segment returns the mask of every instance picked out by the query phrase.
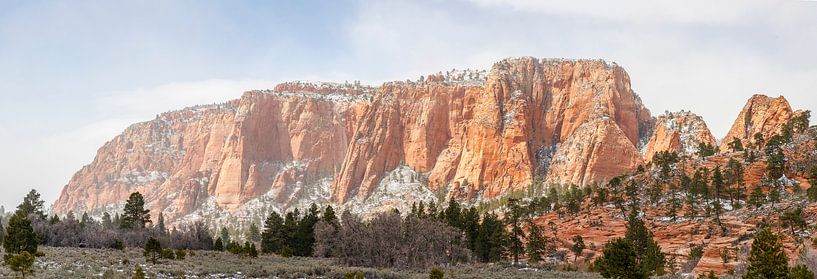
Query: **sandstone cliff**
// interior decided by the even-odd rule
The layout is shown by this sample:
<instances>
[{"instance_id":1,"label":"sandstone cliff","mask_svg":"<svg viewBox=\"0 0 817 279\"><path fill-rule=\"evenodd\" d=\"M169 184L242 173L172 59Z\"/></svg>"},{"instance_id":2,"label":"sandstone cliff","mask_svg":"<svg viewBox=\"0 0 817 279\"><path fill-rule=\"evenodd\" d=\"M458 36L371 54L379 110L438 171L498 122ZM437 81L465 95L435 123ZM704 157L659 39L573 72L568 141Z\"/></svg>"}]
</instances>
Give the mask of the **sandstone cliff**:
<instances>
[{"instance_id":1,"label":"sandstone cliff","mask_svg":"<svg viewBox=\"0 0 817 279\"><path fill-rule=\"evenodd\" d=\"M698 150L698 144L701 143L717 146L717 142L701 117L688 111L682 111L678 112L668 112L657 117L654 131L647 144L644 156L645 161L650 162L656 153L664 151L676 152L680 155L694 155Z\"/></svg>"},{"instance_id":2,"label":"sandstone cliff","mask_svg":"<svg viewBox=\"0 0 817 279\"><path fill-rule=\"evenodd\" d=\"M512 190L525 188L537 177L549 182L583 184L604 180L628 171L643 163L638 148L653 127L651 115L631 88L628 74L619 66L599 60L564 60L522 58L499 61L488 71L455 71L433 74L416 81L390 82L376 88L357 85L295 82L278 85L272 90L246 92L240 99L223 104L195 107L160 115L154 120L134 125L102 147L93 162L76 173L53 206L55 213L118 210L131 191L143 192L151 209L164 212L169 221L191 221L204 216L226 216L222 212L245 218L258 218L269 211L329 202L357 212L397 207L404 211L412 200L451 196L470 200L496 197Z\"/></svg>"},{"instance_id":3,"label":"sandstone cliff","mask_svg":"<svg viewBox=\"0 0 817 279\"><path fill-rule=\"evenodd\" d=\"M754 136L759 133L764 139L768 139L775 134L779 133L783 125L793 116L793 112L787 100L782 95L776 98L772 98L765 95L757 94L749 99L739 114L734 123L721 143L720 148L721 152L729 151L729 143L736 138L742 141L743 146L753 145L757 145Z\"/></svg>"},{"instance_id":4,"label":"sandstone cliff","mask_svg":"<svg viewBox=\"0 0 817 279\"><path fill-rule=\"evenodd\" d=\"M232 210L253 199L264 196L274 203L274 208L284 208L305 196L321 203L328 198L328 189L310 189L320 187L322 179L330 179L342 161L354 125L372 93L371 88L348 85L286 83L271 91L247 91L240 99L222 104L196 107L162 114L152 121L136 124L100 148L94 161L73 176L53 206L54 212L64 214L70 210L96 212L118 209L131 192L140 191L154 211L163 211L170 221L201 209L205 204L216 205L221 209Z\"/></svg>"},{"instance_id":5,"label":"sandstone cliff","mask_svg":"<svg viewBox=\"0 0 817 279\"><path fill-rule=\"evenodd\" d=\"M446 192L453 196L470 198L477 197L492 198L511 190L527 187L537 175L550 182L583 184L603 180L635 168L642 161L636 147L651 121L649 112L630 88L629 77L621 67L601 61L574 61L521 58L497 62L484 79L477 73L468 73L477 79L462 81L437 74L418 82L397 82L385 84L363 115L341 169L333 184L333 201L343 203L354 197L367 197L384 173L402 164L427 175L432 190Z\"/></svg>"}]
</instances>

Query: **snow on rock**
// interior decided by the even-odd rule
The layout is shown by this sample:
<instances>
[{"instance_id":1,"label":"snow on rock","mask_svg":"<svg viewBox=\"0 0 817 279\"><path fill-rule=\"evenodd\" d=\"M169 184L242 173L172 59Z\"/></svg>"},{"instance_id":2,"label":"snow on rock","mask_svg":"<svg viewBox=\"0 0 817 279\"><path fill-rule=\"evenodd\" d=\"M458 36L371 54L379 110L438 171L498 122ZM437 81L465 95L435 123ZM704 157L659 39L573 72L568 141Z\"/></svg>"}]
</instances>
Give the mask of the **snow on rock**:
<instances>
[{"instance_id":1,"label":"snow on rock","mask_svg":"<svg viewBox=\"0 0 817 279\"><path fill-rule=\"evenodd\" d=\"M365 199L357 196L342 206L344 209L348 210L352 213L366 217L370 217L376 213L387 212L393 209L397 209L402 213L410 212L411 205L422 201L426 203L433 201L438 204L438 199L423 181L424 175L416 172L407 166L401 165L386 174L369 197Z\"/></svg>"}]
</instances>

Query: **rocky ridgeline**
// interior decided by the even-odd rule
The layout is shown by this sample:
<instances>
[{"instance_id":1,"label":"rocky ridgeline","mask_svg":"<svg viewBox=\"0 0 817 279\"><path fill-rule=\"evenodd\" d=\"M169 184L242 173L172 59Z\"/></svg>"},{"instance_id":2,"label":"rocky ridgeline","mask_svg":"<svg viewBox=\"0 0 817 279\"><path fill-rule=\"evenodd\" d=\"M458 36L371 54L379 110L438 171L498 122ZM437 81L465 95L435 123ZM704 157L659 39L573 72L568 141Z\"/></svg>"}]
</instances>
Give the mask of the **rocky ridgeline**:
<instances>
[{"instance_id":1,"label":"rocky ridgeline","mask_svg":"<svg viewBox=\"0 0 817 279\"><path fill-rule=\"evenodd\" d=\"M630 76L617 64L599 60L566 60L523 57L499 61L489 70L454 70L425 76L416 82L387 82L377 88L354 83L287 82L278 85L272 90L247 91L241 98L224 104L196 107L164 114L151 121L135 124L100 148L94 161L75 173L52 208L56 214L88 211L91 215L118 208L131 192L141 191L153 213L161 210L169 223L205 219L213 222L256 221L271 211L282 211L311 203L330 204L364 214L411 206L410 201L455 197L468 202L489 201L515 191L522 191L535 181L557 184L586 184L602 182L643 165L654 153L666 150L694 153L694 142L716 142L699 116L684 112L653 118L630 86ZM756 105L747 105L738 120L751 120L732 130L752 131L728 134L742 136L752 132L773 133L780 122L793 115L787 104L764 107L760 96Z\"/></svg>"}]
</instances>

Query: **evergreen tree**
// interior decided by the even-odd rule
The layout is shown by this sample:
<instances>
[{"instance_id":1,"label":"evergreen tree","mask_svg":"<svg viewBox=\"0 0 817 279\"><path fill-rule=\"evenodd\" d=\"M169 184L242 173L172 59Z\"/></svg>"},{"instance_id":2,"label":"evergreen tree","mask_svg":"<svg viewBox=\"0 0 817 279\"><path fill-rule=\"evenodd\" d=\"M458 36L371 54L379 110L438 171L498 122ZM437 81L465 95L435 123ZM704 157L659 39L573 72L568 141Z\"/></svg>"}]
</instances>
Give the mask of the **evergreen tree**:
<instances>
[{"instance_id":1,"label":"evergreen tree","mask_svg":"<svg viewBox=\"0 0 817 279\"><path fill-rule=\"evenodd\" d=\"M284 220L278 213L273 211L268 217L265 221L264 231L262 233L262 237L261 248L262 252L267 253L280 253L284 245L284 241L283 234L284 233L283 226Z\"/></svg>"},{"instance_id":2,"label":"evergreen tree","mask_svg":"<svg viewBox=\"0 0 817 279\"><path fill-rule=\"evenodd\" d=\"M144 255L147 261L152 262L150 263L156 264L162 253L162 248L160 243L156 238L150 237L147 241L144 248Z\"/></svg>"},{"instance_id":3,"label":"evergreen tree","mask_svg":"<svg viewBox=\"0 0 817 279\"><path fill-rule=\"evenodd\" d=\"M544 229L540 226L533 224L531 224L529 228L528 241L526 249L529 261L533 263L537 263L542 260L545 254L549 242L547 238L544 234Z\"/></svg>"},{"instance_id":4,"label":"evergreen tree","mask_svg":"<svg viewBox=\"0 0 817 279\"><path fill-rule=\"evenodd\" d=\"M114 228L113 222L111 218L111 216L108 212L104 212L102 218L102 224L103 228L107 229L111 229Z\"/></svg>"},{"instance_id":5,"label":"evergreen tree","mask_svg":"<svg viewBox=\"0 0 817 279\"><path fill-rule=\"evenodd\" d=\"M506 205L507 209L504 217L506 222L511 228L509 236L509 243L508 250L513 260L514 264L518 264L520 254L524 253L523 239L524 235L522 228L523 208L517 199L511 198Z\"/></svg>"},{"instance_id":6,"label":"evergreen tree","mask_svg":"<svg viewBox=\"0 0 817 279\"><path fill-rule=\"evenodd\" d=\"M806 227L807 223L803 216L803 210L800 206L786 211L780 217L780 221L783 225L784 228L787 227L791 229L792 236L795 236L795 229L802 229Z\"/></svg>"},{"instance_id":7,"label":"evergreen tree","mask_svg":"<svg viewBox=\"0 0 817 279\"><path fill-rule=\"evenodd\" d=\"M163 214L162 212L159 212L157 223L157 227L156 227L160 235L163 235L167 233L167 230L165 226Z\"/></svg>"},{"instance_id":8,"label":"evergreen tree","mask_svg":"<svg viewBox=\"0 0 817 279\"><path fill-rule=\"evenodd\" d=\"M21 210L17 210L8 221L5 236L3 240L3 247L7 256L18 254L24 251L28 252L30 254L35 255L37 251L37 246L39 242L38 238L33 229L31 221L29 220L25 211Z\"/></svg>"},{"instance_id":9,"label":"evergreen tree","mask_svg":"<svg viewBox=\"0 0 817 279\"><path fill-rule=\"evenodd\" d=\"M18 254L4 256L4 261L7 266L13 271L20 272L22 278L25 278L26 274L30 274L34 272L33 271L34 256L27 251L23 251Z\"/></svg>"},{"instance_id":10,"label":"evergreen tree","mask_svg":"<svg viewBox=\"0 0 817 279\"><path fill-rule=\"evenodd\" d=\"M247 238L254 242L257 242L261 241L261 233L259 229L255 223L251 223L249 227L248 232Z\"/></svg>"},{"instance_id":11,"label":"evergreen tree","mask_svg":"<svg viewBox=\"0 0 817 279\"><path fill-rule=\"evenodd\" d=\"M783 137L779 135L775 135L770 138L766 144L765 149L764 148L767 158L767 176L773 179L777 179L783 176L785 167L785 156L783 152L783 147L784 141Z\"/></svg>"},{"instance_id":12,"label":"evergreen tree","mask_svg":"<svg viewBox=\"0 0 817 279\"><path fill-rule=\"evenodd\" d=\"M327 223L332 224L336 226L339 224L338 219L334 210L332 206L331 205L327 205L323 213L322 220L323 221Z\"/></svg>"},{"instance_id":13,"label":"evergreen tree","mask_svg":"<svg viewBox=\"0 0 817 279\"><path fill-rule=\"evenodd\" d=\"M574 254L574 261L575 263L580 255L581 257L583 252L586 247L582 237L583 236L577 235L573 237L573 245L571 246L571 250Z\"/></svg>"},{"instance_id":14,"label":"evergreen tree","mask_svg":"<svg viewBox=\"0 0 817 279\"><path fill-rule=\"evenodd\" d=\"M298 223L295 233L293 236L293 254L296 256L312 256L313 246L315 241L314 232L315 226L319 219L320 212L317 206L313 203L310 208Z\"/></svg>"},{"instance_id":15,"label":"evergreen tree","mask_svg":"<svg viewBox=\"0 0 817 279\"><path fill-rule=\"evenodd\" d=\"M222 238L220 238L220 237L216 239L214 243L213 248L216 251L224 251L224 246Z\"/></svg>"},{"instance_id":16,"label":"evergreen tree","mask_svg":"<svg viewBox=\"0 0 817 279\"><path fill-rule=\"evenodd\" d=\"M476 208L472 207L463 211L462 222L463 229L465 234L468 247L470 251L476 251L476 247L478 239L480 224L480 217L478 212Z\"/></svg>"},{"instance_id":17,"label":"evergreen tree","mask_svg":"<svg viewBox=\"0 0 817 279\"><path fill-rule=\"evenodd\" d=\"M461 210L458 202L451 197L449 200L447 208L445 209L443 213L445 217L445 222L449 225L453 227L462 229L461 220Z\"/></svg>"},{"instance_id":18,"label":"evergreen tree","mask_svg":"<svg viewBox=\"0 0 817 279\"><path fill-rule=\"evenodd\" d=\"M781 242L776 234L766 227L760 230L752 243L748 263L747 272L744 278L749 279L782 278L786 278L788 271L787 265L788 259L787 255L783 250Z\"/></svg>"},{"instance_id":19,"label":"evergreen tree","mask_svg":"<svg viewBox=\"0 0 817 279\"><path fill-rule=\"evenodd\" d=\"M788 273L788 279L813 279L815 278L815 274L811 271L804 265L798 265L798 266L791 268Z\"/></svg>"},{"instance_id":20,"label":"evergreen tree","mask_svg":"<svg viewBox=\"0 0 817 279\"><path fill-rule=\"evenodd\" d=\"M722 210L721 197L722 192L724 188L724 183L722 174L720 168L720 166L716 166L713 173L712 178L712 187L714 192L714 196L713 200L712 205L715 215L717 224L723 229L723 226L721 222L720 215Z\"/></svg>"},{"instance_id":21,"label":"evergreen tree","mask_svg":"<svg viewBox=\"0 0 817 279\"><path fill-rule=\"evenodd\" d=\"M137 265L135 270L134 272L133 279L145 279L146 277L146 275L140 265Z\"/></svg>"},{"instance_id":22,"label":"evergreen tree","mask_svg":"<svg viewBox=\"0 0 817 279\"><path fill-rule=\"evenodd\" d=\"M730 149L732 149L733 152L739 152L744 150L743 145L741 140L737 138L733 138L733 139L728 145Z\"/></svg>"},{"instance_id":23,"label":"evergreen tree","mask_svg":"<svg viewBox=\"0 0 817 279\"><path fill-rule=\"evenodd\" d=\"M19 206L18 204L17 210L22 212L26 217L32 214L36 216L41 220L45 220L46 217L43 210L44 206L44 202L41 198L40 194L36 190L32 189L24 198L23 202Z\"/></svg>"},{"instance_id":24,"label":"evergreen tree","mask_svg":"<svg viewBox=\"0 0 817 279\"><path fill-rule=\"evenodd\" d=\"M504 225L498 218L496 214L490 213L486 213L483 217L482 223L480 224L475 253L481 262L495 262L501 259L501 257L505 250L506 234Z\"/></svg>"},{"instance_id":25,"label":"evergreen tree","mask_svg":"<svg viewBox=\"0 0 817 279\"><path fill-rule=\"evenodd\" d=\"M748 203L756 208L758 208L764 204L765 204L766 197L763 192L761 187L759 186L754 186L749 198Z\"/></svg>"},{"instance_id":26,"label":"evergreen tree","mask_svg":"<svg viewBox=\"0 0 817 279\"><path fill-rule=\"evenodd\" d=\"M250 245L249 252L248 252L250 257L257 258L258 256L258 251L256 247L255 243L251 243Z\"/></svg>"},{"instance_id":27,"label":"evergreen tree","mask_svg":"<svg viewBox=\"0 0 817 279\"><path fill-rule=\"evenodd\" d=\"M124 207L124 211L121 217L120 224L120 228L125 229L140 229L145 228L145 224L151 222L150 219L149 210L145 209L144 206L145 205L143 196L138 192L134 192L129 197Z\"/></svg>"},{"instance_id":28,"label":"evergreen tree","mask_svg":"<svg viewBox=\"0 0 817 279\"><path fill-rule=\"evenodd\" d=\"M625 279L644 279L648 278L648 274L644 270L639 267L636 249L630 241L620 238L616 238L605 245L602 256L595 261L594 265L594 269L600 273L604 278Z\"/></svg>"},{"instance_id":29,"label":"evergreen tree","mask_svg":"<svg viewBox=\"0 0 817 279\"><path fill-rule=\"evenodd\" d=\"M231 241L230 235L228 230L225 225L220 231L220 236L223 242L229 244Z\"/></svg>"},{"instance_id":30,"label":"evergreen tree","mask_svg":"<svg viewBox=\"0 0 817 279\"><path fill-rule=\"evenodd\" d=\"M810 202L817 202L817 166L814 166L810 169L809 174L809 179L808 179L810 186L807 191L807 195Z\"/></svg>"},{"instance_id":31,"label":"evergreen tree","mask_svg":"<svg viewBox=\"0 0 817 279\"><path fill-rule=\"evenodd\" d=\"M643 221L638 215L637 211L633 210L630 214L628 220L625 239L632 244L637 254L637 261L640 269L646 274L650 275L654 274L659 276L664 274L665 260L665 255L661 252L660 247L653 237L653 233L646 227Z\"/></svg>"}]
</instances>

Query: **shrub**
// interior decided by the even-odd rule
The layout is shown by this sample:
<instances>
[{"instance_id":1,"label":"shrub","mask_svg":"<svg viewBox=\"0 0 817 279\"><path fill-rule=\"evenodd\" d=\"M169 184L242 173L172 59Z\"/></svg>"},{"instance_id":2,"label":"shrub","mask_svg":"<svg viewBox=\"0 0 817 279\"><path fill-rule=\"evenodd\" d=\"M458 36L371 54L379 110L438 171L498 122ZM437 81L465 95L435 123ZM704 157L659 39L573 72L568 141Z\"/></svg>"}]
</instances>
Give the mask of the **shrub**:
<instances>
[{"instance_id":1,"label":"shrub","mask_svg":"<svg viewBox=\"0 0 817 279\"><path fill-rule=\"evenodd\" d=\"M185 250L181 249L177 250L176 249L175 255L176 253L176 259L180 260L184 260L187 254L187 252Z\"/></svg>"},{"instance_id":2,"label":"shrub","mask_svg":"<svg viewBox=\"0 0 817 279\"><path fill-rule=\"evenodd\" d=\"M23 251L18 254L14 255L10 255L8 254L4 256L5 263L11 270L15 271L20 272L23 278L28 274L33 273L32 267L34 262L34 258L31 254L26 251Z\"/></svg>"},{"instance_id":3,"label":"shrub","mask_svg":"<svg viewBox=\"0 0 817 279\"><path fill-rule=\"evenodd\" d=\"M117 239L116 238L109 246L109 248L119 250L124 250L124 244L121 240Z\"/></svg>"},{"instance_id":4,"label":"shrub","mask_svg":"<svg viewBox=\"0 0 817 279\"><path fill-rule=\"evenodd\" d=\"M429 279L443 279L444 277L444 272L441 270L437 268L433 268L430 272Z\"/></svg>"},{"instance_id":5,"label":"shrub","mask_svg":"<svg viewBox=\"0 0 817 279\"><path fill-rule=\"evenodd\" d=\"M132 278L135 279L145 279L146 277L146 275L141 267L142 266L137 265L134 274Z\"/></svg>"},{"instance_id":6,"label":"shrub","mask_svg":"<svg viewBox=\"0 0 817 279\"><path fill-rule=\"evenodd\" d=\"M158 260L162 255L163 250L162 250L160 242L156 238L150 237L146 243L144 249L144 255L147 261L149 261L154 264L156 264Z\"/></svg>"},{"instance_id":7,"label":"shrub","mask_svg":"<svg viewBox=\"0 0 817 279\"><path fill-rule=\"evenodd\" d=\"M170 249L163 249L161 252L161 258L164 259L174 260L176 258L175 255L174 251Z\"/></svg>"}]
</instances>

